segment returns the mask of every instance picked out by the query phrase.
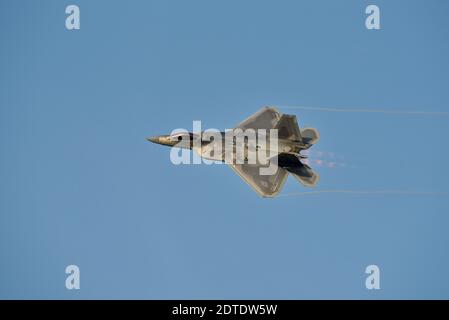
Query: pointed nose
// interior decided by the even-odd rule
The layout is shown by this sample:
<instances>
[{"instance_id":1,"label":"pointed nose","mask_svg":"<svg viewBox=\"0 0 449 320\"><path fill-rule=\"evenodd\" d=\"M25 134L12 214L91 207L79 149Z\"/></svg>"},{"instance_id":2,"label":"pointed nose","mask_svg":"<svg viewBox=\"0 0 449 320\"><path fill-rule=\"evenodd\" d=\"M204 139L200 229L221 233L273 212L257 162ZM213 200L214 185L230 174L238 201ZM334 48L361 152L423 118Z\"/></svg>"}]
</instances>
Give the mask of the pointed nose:
<instances>
[{"instance_id":1,"label":"pointed nose","mask_svg":"<svg viewBox=\"0 0 449 320\"><path fill-rule=\"evenodd\" d=\"M153 137L151 137L145 138L149 141L155 143L159 143L159 137L157 136Z\"/></svg>"}]
</instances>

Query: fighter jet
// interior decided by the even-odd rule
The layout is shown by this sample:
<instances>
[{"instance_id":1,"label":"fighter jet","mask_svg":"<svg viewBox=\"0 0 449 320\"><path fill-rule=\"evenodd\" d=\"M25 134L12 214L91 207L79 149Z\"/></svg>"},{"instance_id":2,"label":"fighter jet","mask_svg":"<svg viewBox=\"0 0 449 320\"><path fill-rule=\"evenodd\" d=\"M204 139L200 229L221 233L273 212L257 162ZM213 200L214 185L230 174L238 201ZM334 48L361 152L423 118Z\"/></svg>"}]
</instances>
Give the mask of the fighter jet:
<instances>
[{"instance_id":1,"label":"fighter jet","mask_svg":"<svg viewBox=\"0 0 449 320\"><path fill-rule=\"evenodd\" d=\"M265 143L264 151L273 155L268 162L263 165L258 161L250 164L247 157L249 149L256 150L260 149L259 141L252 145L248 140L243 140L244 157L243 162L235 161L237 139L233 139L231 149L233 161L229 161L225 153L226 147L226 132L220 132L221 139L202 139L203 131L199 134L186 132L152 137L146 139L151 142L172 147L191 149L205 159L222 161L226 163L262 197L274 197L279 194L290 172L305 187L314 187L319 179L319 175L315 172L302 160L308 158L300 152L308 149L319 140L319 132L314 128L308 128L300 129L295 115L282 114L274 107L264 107L237 125L232 131L239 129L244 132L248 129L269 131L273 129L277 132L277 144ZM261 174L261 167L276 166L272 174ZM217 154L212 150L222 150Z\"/></svg>"}]
</instances>

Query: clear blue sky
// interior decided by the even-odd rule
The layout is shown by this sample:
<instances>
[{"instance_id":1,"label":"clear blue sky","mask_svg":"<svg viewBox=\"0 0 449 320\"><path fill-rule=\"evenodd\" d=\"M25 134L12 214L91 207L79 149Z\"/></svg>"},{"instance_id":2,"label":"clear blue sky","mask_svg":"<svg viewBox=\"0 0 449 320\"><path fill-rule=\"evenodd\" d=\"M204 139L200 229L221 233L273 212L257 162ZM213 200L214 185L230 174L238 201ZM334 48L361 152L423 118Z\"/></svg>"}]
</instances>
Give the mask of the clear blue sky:
<instances>
[{"instance_id":1,"label":"clear blue sky","mask_svg":"<svg viewBox=\"0 0 449 320\"><path fill-rule=\"evenodd\" d=\"M394 298L449 298L449 197L424 196L327 194L261 199L230 169L223 165L172 166L168 149L145 141L146 136L169 133L174 128L191 128L192 120L202 120L205 127L228 129L265 105L296 105L436 111L449 111L449 3L445 1L197 1L10 1L0 3L0 298L352 298L363 299ZM340 113L288 110L297 115L300 125L318 127L322 138L313 150L333 152L346 166L334 168L314 166L322 178L317 189L448 191L448 153L449 117ZM368 31L365 27L365 8L369 4L377 4L381 10L381 31ZM81 290L65 290L65 266L76 263L81 268ZM376 263L381 269L381 290L365 290L365 266ZM65 30L65 6L77 3L81 11L81 30ZM296 180L289 178L282 194L306 191Z\"/></svg>"}]
</instances>

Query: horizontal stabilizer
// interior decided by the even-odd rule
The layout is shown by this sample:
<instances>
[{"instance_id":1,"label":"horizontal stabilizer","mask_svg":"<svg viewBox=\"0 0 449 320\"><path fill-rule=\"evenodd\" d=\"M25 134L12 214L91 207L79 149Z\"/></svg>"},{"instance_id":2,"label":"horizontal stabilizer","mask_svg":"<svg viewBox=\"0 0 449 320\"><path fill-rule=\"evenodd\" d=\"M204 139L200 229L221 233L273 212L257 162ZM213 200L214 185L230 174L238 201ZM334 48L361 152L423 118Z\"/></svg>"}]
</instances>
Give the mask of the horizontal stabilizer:
<instances>
[{"instance_id":1,"label":"horizontal stabilizer","mask_svg":"<svg viewBox=\"0 0 449 320\"><path fill-rule=\"evenodd\" d=\"M289 171L300 183L307 187L312 187L316 186L319 180L319 175L308 166L304 164L302 167L294 168L294 170L290 171L289 169Z\"/></svg>"},{"instance_id":2,"label":"horizontal stabilizer","mask_svg":"<svg viewBox=\"0 0 449 320\"><path fill-rule=\"evenodd\" d=\"M300 133L302 137L304 143L311 145L315 144L320 138L319 134L317 129L313 128L305 128L300 130Z\"/></svg>"}]
</instances>

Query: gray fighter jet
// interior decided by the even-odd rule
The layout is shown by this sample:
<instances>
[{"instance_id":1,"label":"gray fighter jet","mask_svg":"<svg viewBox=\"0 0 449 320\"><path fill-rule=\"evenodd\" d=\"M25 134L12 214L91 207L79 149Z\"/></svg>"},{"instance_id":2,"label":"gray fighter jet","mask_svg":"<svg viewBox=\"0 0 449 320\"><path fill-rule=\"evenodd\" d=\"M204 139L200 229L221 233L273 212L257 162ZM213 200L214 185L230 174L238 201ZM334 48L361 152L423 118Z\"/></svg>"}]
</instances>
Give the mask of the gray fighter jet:
<instances>
[{"instance_id":1,"label":"gray fighter jet","mask_svg":"<svg viewBox=\"0 0 449 320\"><path fill-rule=\"evenodd\" d=\"M262 129L266 130L277 129L277 145L274 151L270 143L265 144L266 152L275 152L275 156L270 158L267 164L262 165L259 161L250 164L247 157L249 148L256 150L260 148L257 142L251 146L248 140L243 140L245 156L243 162L233 161L227 161L225 153L226 145L225 132L218 133L223 139L203 139L203 133L197 134L187 132L146 138L149 141L167 146L191 149L206 159L225 162L262 197L275 197L281 190L290 172L301 184L307 187L312 187L316 185L320 176L301 160L307 158L300 152L309 148L319 140L319 132L313 128L300 129L295 115L281 114L275 107L264 107L239 124L233 130L240 129L244 131L248 129L258 130ZM261 174L261 167L276 166L276 170L271 174ZM235 160L236 146L237 140L233 139L231 148L233 155L231 159ZM217 154L212 150L222 150Z\"/></svg>"}]
</instances>

